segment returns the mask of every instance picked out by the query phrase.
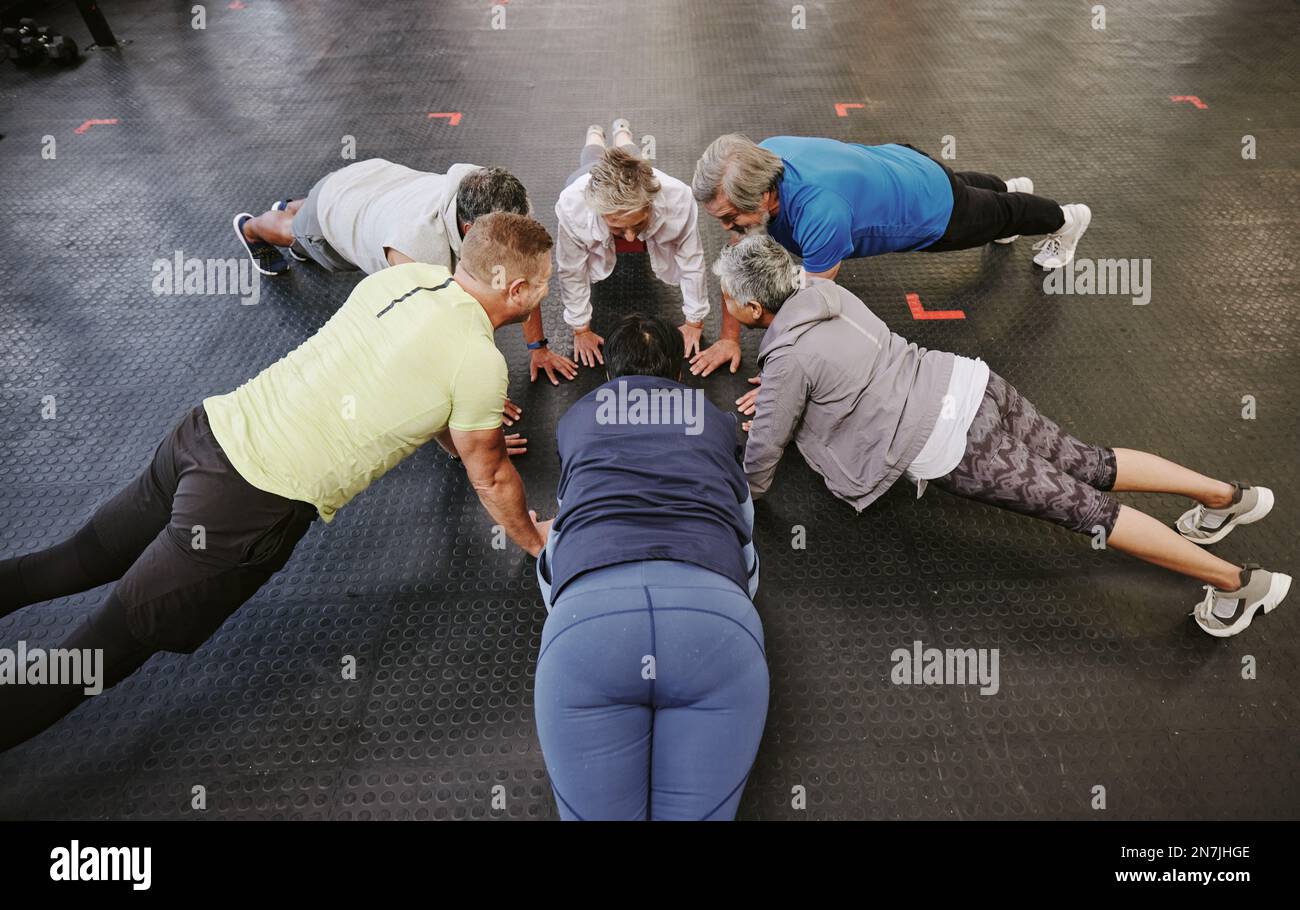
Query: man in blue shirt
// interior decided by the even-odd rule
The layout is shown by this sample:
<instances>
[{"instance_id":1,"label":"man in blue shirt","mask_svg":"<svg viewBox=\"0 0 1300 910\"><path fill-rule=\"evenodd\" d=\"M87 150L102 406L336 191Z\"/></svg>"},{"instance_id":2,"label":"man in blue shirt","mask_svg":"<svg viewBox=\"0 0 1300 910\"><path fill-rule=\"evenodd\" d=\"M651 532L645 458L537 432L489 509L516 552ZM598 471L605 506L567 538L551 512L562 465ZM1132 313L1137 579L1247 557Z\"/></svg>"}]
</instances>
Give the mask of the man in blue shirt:
<instances>
[{"instance_id":1,"label":"man in blue shirt","mask_svg":"<svg viewBox=\"0 0 1300 910\"><path fill-rule=\"evenodd\" d=\"M605 341L605 363L610 380L576 403L561 419L556 437L560 458L559 509L536 569L549 614L543 629L534 692L538 737L563 819L692 820L733 819L761 738L768 702L768 677L761 624L751 600L758 583L758 560L751 541L753 507L740 459L736 418L711 405L702 392L679 383L685 348L682 333L664 319L629 315Z\"/></svg>"},{"instance_id":2,"label":"man in blue shirt","mask_svg":"<svg viewBox=\"0 0 1300 910\"><path fill-rule=\"evenodd\" d=\"M809 276L834 279L844 259L915 250L938 252L978 247L991 241L1008 243L1022 234L1048 235L1036 245L1035 263L1048 270L1068 265L1092 215L1086 204L1063 205L1033 194L1032 180L1024 177L1007 180L976 172L955 172L911 146L896 144L870 146L822 138L777 136L756 144L740 134L727 134L714 141L697 163L692 188L697 201L729 230L738 234L767 232L790 252L802 257ZM722 340L692 359L692 372L705 375L730 360L733 373L739 364L739 327L724 314Z\"/></svg>"}]
</instances>

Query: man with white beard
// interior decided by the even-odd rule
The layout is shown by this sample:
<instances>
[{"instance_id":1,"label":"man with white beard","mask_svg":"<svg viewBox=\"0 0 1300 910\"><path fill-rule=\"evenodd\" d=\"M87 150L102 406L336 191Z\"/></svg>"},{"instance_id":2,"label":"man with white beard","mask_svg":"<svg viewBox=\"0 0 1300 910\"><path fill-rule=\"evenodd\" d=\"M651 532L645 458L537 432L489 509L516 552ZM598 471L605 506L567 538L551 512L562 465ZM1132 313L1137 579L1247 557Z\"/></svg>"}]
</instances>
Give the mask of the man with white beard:
<instances>
[{"instance_id":1,"label":"man with white beard","mask_svg":"<svg viewBox=\"0 0 1300 910\"><path fill-rule=\"evenodd\" d=\"M1036 245L1035 264L1049 270L1068 264L1092 217L1089 208L1082 204L1063 205L1033 194L1033 182L1025 176L1007 180L976 172L956 172L911 146L899 144L869 146L823 138L776 136L757 144L740 134L727 134L715 140L698 160L692 184L695 200L725 228L738 234L767 232L792 254L802 257L808 275L834 280L844 260L907 251L943 252L975 248L990 242L1010 243L1020 235L1048 235ZM733 373L740 365L739 328L724 310L721 339L692 362L692 373L706 375L729 361Z\"/></svg>"}]
</instances>

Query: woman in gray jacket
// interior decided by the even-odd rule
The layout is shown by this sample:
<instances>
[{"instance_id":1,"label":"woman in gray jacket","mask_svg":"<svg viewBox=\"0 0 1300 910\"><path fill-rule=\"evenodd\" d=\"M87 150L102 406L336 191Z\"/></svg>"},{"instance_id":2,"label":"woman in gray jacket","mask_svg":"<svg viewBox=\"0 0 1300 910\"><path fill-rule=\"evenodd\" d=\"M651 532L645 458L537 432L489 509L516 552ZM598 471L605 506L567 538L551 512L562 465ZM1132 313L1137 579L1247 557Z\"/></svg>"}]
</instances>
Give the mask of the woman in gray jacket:
<instances>
[{"instance_id":1,"label":"woman in gray jacket","mask_svg":"<svg viewBox=\"0 0 1300 910\"><path fill-rule=\"evenodd\" d=\"M1291 577L1253 565L1237 566L1201 549L1224 538L1235 526L1260 520L1272 509L1273 495L1267 488L1218 481L1149 453L1087 444L1063 431L981 361L919 347L895 334L854 295L830 281L807 277L783 247L767 235L753 235L724 250L716 266L726 307L744 326L766 330L759 350L760 388L741 400L742 411L752 415L744 465L754 499L766 493L783 452L791 439L834 494L862 511L904 474L923 491L927 481L952 493L1051 521L1077 532L1098 536L1107 545L1206 582L1207 595L1193 612L1201 629L1225 638L1246 629L1258 610L1271 611L1287 595ZM1178 520L1175 530L1109 496L1109 491L1174 492L1198 503Z\"/></svg>"}]
</instances>

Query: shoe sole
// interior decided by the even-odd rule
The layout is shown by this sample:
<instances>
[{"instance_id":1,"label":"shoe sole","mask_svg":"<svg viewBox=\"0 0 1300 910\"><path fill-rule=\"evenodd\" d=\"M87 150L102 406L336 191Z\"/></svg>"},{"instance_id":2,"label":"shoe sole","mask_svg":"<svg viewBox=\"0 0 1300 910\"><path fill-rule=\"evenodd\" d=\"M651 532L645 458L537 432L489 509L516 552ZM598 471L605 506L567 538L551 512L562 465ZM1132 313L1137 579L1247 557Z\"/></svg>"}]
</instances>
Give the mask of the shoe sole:
<instances>
[{"instance_id":1,"label":"shoe sole","mask_svg":"<svg viewBox=\"0 0 1300 910\"><path fill-rule=\"evenodd\" d=\"M1213 630L1197 623L1203 631L1214 637L1224 638L1233 636L1245 630L1251 623L1255 615L1261 608L1267 614L1280 605L1289 591L1292 580L1290 576L1279 573L1273 573L1269 591L1264 598L1252 605L1233 625L1223 629Z\"/></svg>"},{"instance_id":2,"label":"shoe sole","mask_svg":"<svg viewBox=\"0 0 1300 910\"><path fill-rule=\"evenodd\" d=\"M242 232L241 220L252 217L250 213L239 213L234 218L232 222L234 229L244 248L255 270L264 275L273 277L277 277L284 272L273 272L262 268L253 254L248 241Z\"/></svg>"},{"instance_id":3,"label":"shoe sole","mask_svg":"<svg viewBox=\"0 0 1300 910\"><path fill-rule=\"evenodd\" d=\"M1259 500L1254 508L1228 521L1211 536L1201 539L1191 537L1179 531L1180 535L1191 542L1204 546L1216 543L1226 537L1236 526L1250 524L1262 519L1271 511L1275 501L1274 495L1269 488L1258 487Z\"/></svg>"},{"instance_id":4,"label":"shoe sole","mask_svg":"<svg viewBox=\"0 0 1300 910\"><path fill-rule=\"evenodd\" d=\"M1083 224L1075 241L1074 248L1072 248L1062 263L1050 266L1045 264L1034 262L1041 268L1048 271L1063 267L1071 263L1075 255L1078 243L1090 225L1091 219L1091 213L1090 208L1083 206L1086 215L1083 220Z\"/></svg>"}]
</instances>

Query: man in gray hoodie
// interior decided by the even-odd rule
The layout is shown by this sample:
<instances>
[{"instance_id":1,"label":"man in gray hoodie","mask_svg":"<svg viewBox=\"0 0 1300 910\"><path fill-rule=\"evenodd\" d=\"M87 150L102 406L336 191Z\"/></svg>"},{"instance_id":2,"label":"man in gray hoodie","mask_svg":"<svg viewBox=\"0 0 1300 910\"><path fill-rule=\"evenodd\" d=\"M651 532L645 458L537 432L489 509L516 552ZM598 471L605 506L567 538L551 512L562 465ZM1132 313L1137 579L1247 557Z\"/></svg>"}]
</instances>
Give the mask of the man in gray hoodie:
<instances>
[{"instance_id":1,"label":"man in gray hoodie","mask_svg":"<svg viewBox=\"0 0 1300 910\"><path fill-rule=\"evenodd\" d=\"M768 491L782 454L792 439L832 492L861 512L903 475L917 483L919 497L928 481L952 493L1046 520L1101 539L1107 545L1206 582L1208 594L1193 612L1200 627L1222 638L1243 631L1261 607L1267 614L1287 595L1291 578L1250 564L1237 567L1202 548L1223 538L1234 526L1259 520L1273 507L1271 490L1215 480L1149 453L1087 444L1065 432L981 361L922 348L891 332L857 297L830 281L808 277L779 243L768 235L753 235L724 250L715 266L726 308L742 325L766 330L759 351L759 390L742 400L742 410L752 415L743 465L755 500ZM1109 496L1108 490L1166 492L1189 496L1199 503L1179 520L1177 531Z\"/></svg>"}]
</instances>

